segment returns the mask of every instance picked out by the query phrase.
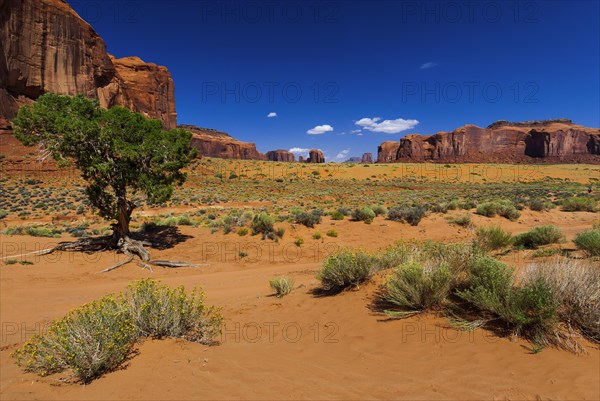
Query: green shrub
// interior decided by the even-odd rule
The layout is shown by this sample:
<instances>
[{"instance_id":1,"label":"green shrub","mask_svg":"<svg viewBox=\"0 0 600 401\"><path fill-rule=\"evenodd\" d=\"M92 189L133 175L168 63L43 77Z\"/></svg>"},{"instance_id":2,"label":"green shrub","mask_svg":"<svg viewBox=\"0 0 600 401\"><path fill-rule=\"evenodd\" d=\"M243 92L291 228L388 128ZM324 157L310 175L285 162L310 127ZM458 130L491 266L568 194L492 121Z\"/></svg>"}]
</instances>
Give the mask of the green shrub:
<instances>
[{"instance_id":1,"label":"green shrub","mask_svg":"<svg viewBox=\"0 0 600 401\"><path fill-rule=\"evenodd\" d=\"M502 263L488 256L484 256L477 259L472 265L470 271L470 284L468 288L457 291L457 295L464 300L472 304L480 310L493 314L487 319L492 320L499 317L514 334L525 336L535 343L544 345L553 342L552 337L556 331L558 303L552 292L550 285L543 279L526 280L518 287L514 286L513 270Z\"/></svg>"},{"instance_id":2,"label":"green shrub","mask_svg":"<svg viewBox=\"0 0 600 401\"><path fill-rule=\"evenodd\" d=\"M295 223L304 225L309 228L315 227L313 226L320 223L321 223L321 215L318 211L314 211L310 213L303 212L296 215L295 219Z\"/></svg>"},{"instance_id":3,"label":"green shrub","mask_svg":"<svg viewBox=\"0 0 600 401\"><path fill-rule=\"evenodd\" d=\"M330 292L338 292L349 287L357 287L362 283L369 279L377 266L377 258L370 254L360 250L342 250L331 255L324 260L322 268L317 273L316 277L321 283L323 290Z\"/></svg>"},{"instance_id":4,"label":"green shrub","mask_svg":"<svg viewBox=\"0 0 600 401\"><path fill-rule=\"evenodd\" d=\"M476 213L487 217L493 217L499 215L513 221L518 220L520 213L514 205L513 203L507 200L498 200L500 201L486 202L481 204L477 206Z\"/></svg>"},{"instance_id":5,"label":"green shrub","mask_svg":"<svg viewBox=\"0 0 600 401\"><path fill-rule=\"evenodd\" d=\"M285 231L281 228L277 230L274 229L274 225L275 219L266 212L260 212L259 214L255 215L252 221L251 225L252 235L262 234L262 239L270 239L275 240L278 238L282 238Z\"/></svg>"},{"instance_id":6,"label":"green shrub","mask_svg":"<svg viewBox=\"0 0 600 401\"><path fill-rule=\"evenodd\" d=\"M338 211L335 211L331 213L331 219L334 220L343 220L344 218L344 214L342 212Z\"/></svg>"},{"instance_id":7,"label":"green shrub","mask_svg":"<svg viewBox=\"0 0 600 401\"><path fill-rule=\"evenodd\" d=\"M533 199L529 201L528 205L531 211L546 211L550 209L551 208L551 204L542 200L538 199Z\"/></svg>"},{"instance_id":8,"label":"green shrub","mask_svg":"<svg viewBox=\"0 0 600 401\"><path fill-rule=\"evenodd\" d=\"M463 227L467 227L471 226L471 215L467 214L462 214L460 215L453 216L449 216L448 215L447 220L450 224L454 224Z\"/></svg>"},{"instance_id":9,"label":"green shrub","mask_svg":"<svg viewBox=\"0 0 600 401\"><path fill-rule=\"evenodd\" d=\"M313 239L318 240L322 238L322 237L321 233L317 232L313 234L312 237Z\"/></svg>"},{"instance_id":10,"label":"green shrub","mask_svg":"<svg viewBox=\"0 0 600 401\"><path fill-rule=\"evenodd\" d=\"M561 242L563 236L560 228L552 225L547 225L535 227L529 231L516 236L514 240L515 246L522 247L529 249L534 249L540 246Z\"/></svg>"},{"instance_id":11,"label":"green shrub","mask_svg":"<svg viewBox=\"0 0 600 401\"><path fill-rule=\"evenodd\" d=\"M327 236L332 237L336 237L338 236L338 232L334 229L329 229L326 233Z\"/></svg>"},{"instance_id":12,"label":"green shrub","mask_svg":"<svg viewBox=\"0 0 600 401\"><path fill-rule=\"evenodd\" d=\"M572 197L565 199L562 203L562 211L568 211L575 212L580 211L595 212L597 208L597 201L595 198L586 196L580 196L578 197Z\"/></svg>"},{"instance_id":13,"label":"green shrub","mask_svg":"<svg viewBox=\"0 0 600 401\"><path fill-rule=\"evenodd\" d=\"M280 298L292 292L294 285L294 280L288 277L284 276L280 276L278 277L272 278L269 282L270 287L275 291L275 295Z\"/></svg>"},{"instance_id":14,"label":"green shrub","mask_svg":"<svg viewBox=\"0 0 600 401\"><path fill-rule=\"evenodd\" d=\"M248 234L249 232L248 228L246 227L240 227L242 228L238 229L237 234L240 236L244 236Z\"/></svg>"},{"instance_id":15,"label":"green shrub","mask_svg":"<svg viewBox=\"0 0 600 401\"><path fill-rule=\"evenodd\" d=\"M585 252L588 256L592 257L596 256L600 256L600 229L594 229L586 231L577 234L575 241L574 241L577 247Z\"/></svg>"},{"instance_id":16,"label":"green shrub","mask_svg":"<svg viewBox=\"0 0 600 401\"><path fill-rule=\"evenodd\" d=\"M388 213L388 219L395 221L406 222L413 226L417 226L421 220L425 213L425 209L420 206L408 207L401 207L397 206L390 209Z\"/></svg>"},{"instance_id":17,"label":"green shrub","mask_svg":"<svg viewBox=\"0 0 600 401\"><path fill-rule=\"evenodd\" d=\"M2 209L0 209L0 219L1 219L5 218L8 214L8 212L6 210Z\"/></svg>"},{"instance_id":18,"label":"green shrub","mask_svg":"<svg viewBox=\"0 0 600 401\"><path fill-rule=\"evenodd\" d=\"M36 226L12 226L14 227L9 227L4 230L2 234L9 235L27 235L37 237L60 238L62 231L59 229L46 227Z\"/></svg>"},{"instance_id":19,"label":"green shrub","mask_svg":"<svg viewBox=\"0 0 600 401\"><path fill-rule=\"evenodd\" d=\"M294 244L298 247L300 247L303 243L304 245L304 240L301 236L300 238L297 238L294 242Z\"/></svg>"},{"instance_id":20,"label":"green shrub","mask_svg":"<svg viewBox=\"0 0 600 401\"><path fill-rule=\"evenodd\" d=\"M383 205L375 205L377 206L373 206L372 209L376 216L384 215L388 213L388 209Z\"/></svg>"},{"instance_id":21,"label":"green shrub","mask_svg":"<svg viewBox=\"0 0 600 401\"><path fill-rule=\"evenodd\" d=\"M511 245L513 240L511 233L503 231L500 226L494 226L490 227L481 227L476 230L476 238L475 240L478 246L485 250L495 250L507 247Z\"/></svg>"},{"instance_id":22,"label":"green shrub","mask_svg":"<svg viewBox=\"0 0 600 401\"><path fill-rule=\"evenodd\" d=\"M86 383L99 376L118 367L129 355L136 336L136 329L131 319L130 312L126 305L112 297L104 297L72 311L62 319L52 325L45 336L36 335L13 354L18 364L27 371L37 373L43 376L71 369L80 380Z\"/></svg>"},{"instance_id":23,"label":"green shrub","mask_svg":"<svg viewBox=\"0 0 600 401\"><path fill-rule=\"evenodd\" d=\"M380 295L383 301L401 309L400 313L422 311L437 307L441 305L449 294L451 287L451 280L449 268L443 264L430 264L424 265L418 262L413 261L404 264L395 269L393 273L388 277L385 287Z\"/></svg>"},{"instance_id":24,"label":"green shrub","mask_svg":"<svg viewBox=\"0 0 600 401\"><path fill-rule=\"evenodd\" d=\"M375 212L370 208L370 207L366 206L361 209L355 209L353 213L352 214L352 218L356 221L363 221L368 224L372 223L372 222L376 216Z\"/></svg>"}]
</instances>

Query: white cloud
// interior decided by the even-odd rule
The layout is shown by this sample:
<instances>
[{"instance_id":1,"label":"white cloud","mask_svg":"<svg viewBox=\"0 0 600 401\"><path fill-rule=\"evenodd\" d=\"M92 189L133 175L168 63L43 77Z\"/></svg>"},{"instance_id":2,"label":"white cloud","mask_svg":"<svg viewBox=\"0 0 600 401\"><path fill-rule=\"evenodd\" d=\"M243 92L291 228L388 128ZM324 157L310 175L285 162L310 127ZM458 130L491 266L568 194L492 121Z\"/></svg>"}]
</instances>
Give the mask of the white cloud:
<instances>
[{"instance_id":1,"label":"white cloud","mask_svg":"<svg viewBox=\"0 0 600 401\"><path fill-rule=\"evenodd\" d=\"M438 63L432 62L426 62L420 66L420 69L427 69L435 67L439 64Z\"/></svg>"},{"instance_id":2,"label":"white cloud","mask_svg":"<svg viewBox=\"0 0 600 401\"><path fill-rule=\"evenodd\" d=\"M324 134L324 133L333 131L335 129L330 125L326 124L324 125L320 125L308 130L306 134L315 135L319 135Z\"/></svg>"},{"instance_id":3,"label":"white cloud","mask_svg":"<svg viewBox=\"0 0 600 401\"><path fill-rule=\"evenodd\" d=\"M296 154L308 154L308 153L310 150L311 149L296 147L294 147L289 149L289 152Z\"/></svg>"},{"instance_id":4,"label":"white cloud","mask_svg":"<svg viewBox=\"0 0 600 401\"><path fill-rule=\"evenodd\" d=\"M275 112L271 112L266 116L269 118L279 117L278 116L276 112Z\"/></svg>"},{"instance_id":5,"label":"white cloud","mask_svg":"<svg viewBox=\"0 0 600 401\"><path fill-rule=\"evenodd\" d=\"M420 122L417 120L405 120L401 118L393 120L387 120L381 121L381 117L376 117L372 118L363 118L355 122L356 125L360 126L364 129L373 132L377 132L389 134L395 134L407 130L414 128Z\"/></svg>"},{"instance_id":6,"label":"white cloud","mask_svg":"<svg viewBox=\"0 0 600 401\"><path fill-rule=\"evenodd\" d=\"M345 159L348 155L350 151L349 147L348 149L341 150L336 156L336 159L339 160Z\"/></svg>"},{"instance_id":7,"label":"white cloud","mask_svg":"<svg viewBox=\"0 0 600 401\"><path fill-rule=\"evenodd\" d=\"M357 130L352 130L351 133L356 134L358 134L362 132L362 130L360 129L355 129Z\"/></svg>"}]
</instances>

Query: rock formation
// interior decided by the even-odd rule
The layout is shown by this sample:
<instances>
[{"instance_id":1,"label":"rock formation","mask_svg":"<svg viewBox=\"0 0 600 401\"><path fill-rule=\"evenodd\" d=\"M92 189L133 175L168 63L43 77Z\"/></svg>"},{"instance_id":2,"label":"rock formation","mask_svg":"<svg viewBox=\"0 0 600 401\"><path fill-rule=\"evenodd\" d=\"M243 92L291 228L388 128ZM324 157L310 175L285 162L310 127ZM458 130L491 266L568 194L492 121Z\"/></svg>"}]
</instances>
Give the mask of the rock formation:
<instances>
[{"instance_id":1,"label":"rock formation","mask_svg":"<svg viewBox=\"0 0 600 401\"><path fill-rule=\"evenodd\" d=\"M361 157L351 157L349 158L342 163L361 163L362 159Z\"/></svg>"},{"instance_id":2,"label":"rock formation","mask_svg":"<svg viewBox=\"0 0 600 401\"><path fill-rule=\"evenodd\" d=\"M378 163L423 161L446 162L490 162L495 163L510 162L600 162L600 130L596 128L588 128L573 123L569 120L559 119L560 120L533 121L518 123L499 121L486 128L482 128L472 125L466 125L451 132L442 132L429 136L414 134L407 135L398 142L385 142L378 147Z\"/></svg>"},{"instance_id":3,"label":"rock formation","mask_svg":"<svg viewBox=\"0 0 600 401\"><path fill-rule=\"evenodd\" d=\"M398 150L399 142L387 141L378 146L378 154L377 163L388 163L392 162L396 160L396 154Z\"/></svg>"},{"instance_id":4,"label":"rock formation","mask_svg":"<svg viewBox=\"0 0 600 401\"><path fill-rule=\"evenodd\" d=\"M324 163L325 159L322 151L317 149L311 149L309 153L309 157L306 162L309 163Z\"/></svg>"},{"instance_id":5,"label":"rock formation","mask_svg":"<svg viewBox=\"0 0 600 401\"><path fill-rule=\"evenodd\" d=\"M299 156L298 161L302 163L305 162L306 162L304 158L304 156Z\"/></svg>"},{"instance_id":6,"label":"rock formation","mask_svg":"<svg viewBox=\"0 0 600 401\"><path fill-rule=\"evenodd\" d=\"M368 152L366 153L364 153L361 160L361 163L368 164L373 163L372 154L373 153Z\"/></svg>"},{"instance_id":7,"label":"rock formation","mask_svg":"<svg viewBox=\"0 0 600 401\"><path fill-rule=\"evenodd\" d=\"M265 155L258 151L255 144L239 141L226 133L211 129L198 127L191 125L179 125L178 128L184 128L192 133L191 145L196 148L202 157L211 157L231 159L256 160L266 160Z\"/></svg>"},{"instance_id":8,"label":"rock formation","mask_svg":"<svg viewBox=\"0 0 600 401\"><path fill-rule=\"evenodd\" d=\"M102 107L121 105L162 120L165 128L175 128L176 118L173 81L167 69L153 64L147 64L138 58L128 58L116 60L107 53L105 43L87 22L81 19L73 9L63 0L0 0L0 115L11 120L21 104L35 99L47 92L69 95L82 94L90 98L98 98Z\"/></svg>"},{"instance_id":9,"label":"rock formation","mask_svg":"<svg viewBox=\"0 0 600 401\"><path fill-rule=\"evenodd\" d=\"M281 150L276 150L270 151L266 153L266 159L270 161L285 162L294 162L295 160L295 155L287 150L283 150L279 149Z\"/></svg>"}]
</instances>

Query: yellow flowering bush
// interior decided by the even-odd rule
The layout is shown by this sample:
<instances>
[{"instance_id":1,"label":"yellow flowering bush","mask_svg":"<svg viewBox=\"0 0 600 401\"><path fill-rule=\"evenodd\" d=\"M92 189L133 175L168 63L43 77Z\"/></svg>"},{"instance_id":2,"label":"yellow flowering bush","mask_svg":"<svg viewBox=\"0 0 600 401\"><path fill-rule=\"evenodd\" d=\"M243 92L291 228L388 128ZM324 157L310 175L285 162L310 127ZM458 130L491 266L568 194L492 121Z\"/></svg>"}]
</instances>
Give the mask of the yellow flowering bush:
<instances>
[{"instance_id":1,"label":"yellow flowering bush","mask_svg":"<svg viewBox=\"0 0 600 401\"><path fill-rule=\"evenodd\" d=\"M70 370L79 380L86 383L118 367L129 355L135 342L146 337L160 338L167 337L177 337L201 343L212 343L221 330L222 318L217 308L204 306L204 294L195 290L188 295L182 286L172 289L148 278L131 284L123 294L116 296L106 296L69 312L66 316L52 325L45 336L37 335L13 353L19 365L27 371L36 373L43 376Z\"/></svg>"}]
</instances>

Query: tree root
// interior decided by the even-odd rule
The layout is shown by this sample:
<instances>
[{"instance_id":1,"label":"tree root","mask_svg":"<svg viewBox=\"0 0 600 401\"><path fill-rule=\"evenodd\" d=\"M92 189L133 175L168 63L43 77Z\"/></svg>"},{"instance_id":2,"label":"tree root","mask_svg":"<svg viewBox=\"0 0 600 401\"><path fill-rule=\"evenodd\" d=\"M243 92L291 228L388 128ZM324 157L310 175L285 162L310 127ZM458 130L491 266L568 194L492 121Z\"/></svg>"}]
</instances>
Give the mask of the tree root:
<instances>
[{"instance_id":1,"label":"tree root","mask_svg":"<svg viewBox=\"0 0 600 401\"><path fill-rule=\"evenodd\" d=\"M13 256L7 256L0 258L0 260L30 255L40 256L50 254L56 251L75 252L83 252L90 253L109 250L115 250L123 253L127 255L127 259L98 272L103 273L114 270L131 262L137 257L141 259L135 262L143 269L147 269L151 272L154 271L151 265L167 268L194 267L199 267L208 266L208 264L196 264L180 261L156 260L150 260L150 252L143 247L151 245L149 242L134 240L128 237L120 238L117 242L111 237L102 237L98 238L87 238L72 242L61 242L54 247L29 253Z\"/></svg>"}]
</instances>

